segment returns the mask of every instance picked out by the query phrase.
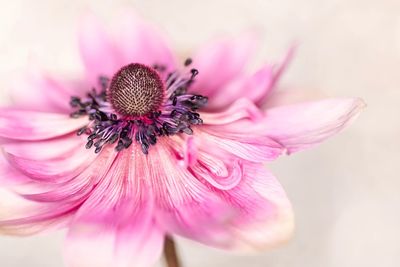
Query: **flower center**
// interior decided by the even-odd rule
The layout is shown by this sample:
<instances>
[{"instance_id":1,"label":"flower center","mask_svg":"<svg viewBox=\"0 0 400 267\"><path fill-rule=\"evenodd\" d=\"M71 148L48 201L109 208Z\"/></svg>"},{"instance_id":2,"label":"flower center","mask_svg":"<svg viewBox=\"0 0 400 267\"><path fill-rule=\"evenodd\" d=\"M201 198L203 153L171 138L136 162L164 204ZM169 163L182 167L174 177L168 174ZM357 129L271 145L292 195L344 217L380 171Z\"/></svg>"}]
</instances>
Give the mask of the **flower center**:
<instances>
[{"instance_id":1,"label":"flower center","mask_svg":"<svg viewBox=\"0 0 400 267\"><path fill-rule=\"evenodd\" d=\"M162 103L164 98L164 85L158 73L153 69L147 66L138 63L134 63L123 67L114 75L109 86L108 95L109 100L114 109L121 115L130 116L142 116L158 110Z\"/></svg>"},{"instance_id":2,"label":"flower center","mask_svg":"<svg viewBox=\"0 0 400 267\"><path fill-rule=\"evenodd\" d=\"M204 123L197 111L207 105L208 97L191 93L190 87L198 73L197 69L187 67L192 63L189 59L185 61L185 68L181 71L176 70L167 73L164 65L156 65L152 68L141 64L130 64L120 69L114 76L111 81L106 77L99 77L99 87L96 91L95 87L83 97L72 96L69 102L74 111L69 116L76 118L83 116L88 116L88 124L77 131L78 135L87 134L86 149L95 148L95 153L101 153L103 146L116 144L115 150L119 152L131 146L133 142L139 144L144 154L148 154L151 146L156 145L158 138L181 134L193 134L192 127ZM159 75L165 76L163 82Z\"/></svg>"}]
</instances>

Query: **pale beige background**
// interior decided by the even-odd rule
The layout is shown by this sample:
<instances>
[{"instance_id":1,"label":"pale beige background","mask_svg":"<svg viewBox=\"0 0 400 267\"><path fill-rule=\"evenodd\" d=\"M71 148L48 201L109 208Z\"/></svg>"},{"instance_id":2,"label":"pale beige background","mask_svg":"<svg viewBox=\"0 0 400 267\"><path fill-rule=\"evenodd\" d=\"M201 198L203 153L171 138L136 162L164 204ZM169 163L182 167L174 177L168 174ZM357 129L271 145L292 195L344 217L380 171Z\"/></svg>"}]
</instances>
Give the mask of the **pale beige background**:
<instances>
[{"instance_id":1,"label":"pale beige background","mask_svg":"<svg viewBox=\"0 0 400 267\"><path fill-rule=\"evenodd\" d=\"M38 1L22 0L0 1L0 78L1 94L5 93L9 76L19 71L32 60L56 72L76 72L79 61L75 47L75 28L79 17L88 7L107 19L113 19L122 3L135 7L141 14L166 28L177 48L186 50L221 32L235 33L255 25L265 34L263 49L260 55L278 59L291 41L298 40L301 44L296 60L285 77L282 84L295 84L300 87L321 88L326 95L361 96L367 101L368 107L357 122L343 133L314 150L281 159L271 166L285 187L293 203L297 218L297 230L294 238L287 246L252 257L231 255L185 241L180 243L186 267L216 266L221 267L355 267L400 266L400 181L399 177L400 115L400 2L396 0L326 0L275 0L217 1L213 0L193 1L82 1L56 0ZM0 237L0 267L53 267L62 266L61 253L62 233L22 239Z\"/></svg>"}]
</instances>

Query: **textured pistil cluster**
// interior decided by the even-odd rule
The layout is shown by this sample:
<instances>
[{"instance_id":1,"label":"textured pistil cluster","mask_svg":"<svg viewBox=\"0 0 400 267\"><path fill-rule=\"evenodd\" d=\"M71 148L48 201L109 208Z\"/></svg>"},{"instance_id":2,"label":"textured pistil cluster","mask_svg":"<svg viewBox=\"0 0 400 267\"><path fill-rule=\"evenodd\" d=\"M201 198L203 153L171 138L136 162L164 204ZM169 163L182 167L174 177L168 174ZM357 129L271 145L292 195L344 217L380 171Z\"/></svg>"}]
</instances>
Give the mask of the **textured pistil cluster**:
<instances>
[{"instance_id":1,"label":"textured pistil cluster","mask_svg":"<svg viewBox=\"0 0 400 267\"><path fill-rule=\"evenodd\" d=\"M158 137L182 133L193 134L191 126L201 124L202 120L196 111L207 104L207 97L188 93L188 89L193 82L195 77L199 72L195 69L186 69L186 73L180 73L176 71L167 74L164 83L160 77L159 73L165 72L165 67L161 66L150 67L137 63L127 65L119 70L110 81L106 76L99 79L100 90L92 89L85 98L71 97L70 105L77 110L70 114L73 118L88 115L89 123L78 131L78 135L88 134L86 148L95 147L95 153L99 153L106 144L116 144L115 151L120 151L130 146L134 141L140 144L143 153L147 154L151 145L156 145ZM189 58L185 63L185 68L192 63Z\"/></svg>"}]
</instances>

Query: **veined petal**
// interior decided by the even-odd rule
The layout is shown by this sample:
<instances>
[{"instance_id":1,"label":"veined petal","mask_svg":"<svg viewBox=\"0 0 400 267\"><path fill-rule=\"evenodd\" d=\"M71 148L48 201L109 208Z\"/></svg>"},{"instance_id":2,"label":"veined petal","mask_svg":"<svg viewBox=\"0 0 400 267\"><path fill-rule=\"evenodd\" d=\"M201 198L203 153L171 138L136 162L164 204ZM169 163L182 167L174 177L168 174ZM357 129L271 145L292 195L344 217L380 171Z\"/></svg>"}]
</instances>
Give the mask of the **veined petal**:
<instances>
[{"instance_id":1,"label":"veined petal","mask_svg":"<svg viewBox=\"0 0 400 267\"><path fill-rule=\"evenodd\" d=\"M26 236L58 230L67 226L70 219L74 211L74 207L70 206L63 206L54 204L48 205L39 204L22 198L14 194L7 190L0 189L0 234L5 235L22 236ZM3 218L13 218L7 220ZM12 217L17 215L19 217Z\"/></svg>"},{"instance_id":2,"label":"veined petal","mask_svg":"<svg viewBox=\"0 0 400 267\"><path fill-rule=\"evenodd\" d=\"M240 98L234 102L227 108L218 112L200 112L201 117L206 125L219 125L228 124L239 120L246 119L253 121L258 121L262 119L264 115L262 111L251 101L245 98Z\"/></svg>"},{"instance_id":3,"label":"veined petal","mask_svg":"<svg viewBox=\"0 0 400 267\"><path fill-rule=\"evenodd\" d=\"M294 225L291 205L282 187L276 179L262 164L258 164L242 161L240 179L236 182L235 186L223 187L219 184L212 183L209 179L204 179L206 175L198 174L199 168L190 168L200 181L209 182L210 188L214 193L227 203L231 214L230 219L224 222L224 228L227 235L231 237L228 245L223 243L215 243L208 241L204 242L208 245L215 246L226 249L251 251L254 250L261 250L276 246L286 241L291 237Z\"/></svg>"},{"instance_id":4,"label":"veined petal","mask_svg":"<svg viewBox=\"0 0 400 267\"><path fill-rule=\"evenodd\" d=\"M219 129L209 127L208 129L198 129L197 133L204 146L217 147L226 151L238 157L249 161L258 162L270 161L274 160L281 155L284 149L280 143L269 137L264 135L247 134L239 129L235 132L224 131L222 127Z\"/></svg>"},{"instance_id":5,"label":"veined petal","mask_svg":"<svg viewBox=\"0 0 400 267\"><path fill-rule=\"evenodd\" d=\"M134 266L141 267L152 266L161 254L163 244L164 234L152 219L153 199L145 178L147 170L146 166L142 165L146 159L142 152L137 150L134 144L130 149L120 152L117 156L116 160L106 176L101 179L91 195L80 208L71 225L67 238L65 252L67 267L84 267L88 266L105 267L119 267ZM136 160L131 160L134 155Z\"/></svg>"},{"instance_id":6,"label":"veined petal","mask_svg":"<svg viewBox=\"0 0 400 267\"><path fill-rule=\"evenodd\" d=\"M86 69L87 78L92 82L92 86L97 85L99 76L111 76L121 67L122 63L120 60L120 56L113 42L106 32L103 26L93 14L87 14L82 20L79 30L79 44L81 56Z\"/></svg>"},{"instance_id":7,"label":"veined petal","mask_svg":"<svg viewBox=\"0 0 400 267\"><path fill-rule=\"evenodd\" d=\"M221 150L214 151L226 154L223 162L211 154L206 154L213 148L206 150L199 148L197 162L186 168L179 167L179 159L182 151L168 150L166 146L158 146L156 154L153 150L149 155L151 162L151 177L156 203L156 212L157 220L169 233L181 235L218 248L244 250L260 249L276 245L284 241L290 237L293 227L293 216L290 204L281 186L271 174L260 164L256 164L234 158Z\"/></svg>"},{"instance_id":8,"label":"veined petal","mask_svg":"<svg viewBox=\"0 0 400 267\"><path fill-rule=\"evenodd\" d=\"M9 108L0 108L0 137L17 140L40 140L52 138L67 134L77 130L88 123L87 117L75 118L71 118L67 115L62 114L38 112L34 111L27 111Z\"/></svg>"},{"instance_id":9,"label":"veined petal","mask_svg":"<svg viewBox=\"0 0 400 267\"><path fill-rule=\"evenodd\" d=\"M54 179L49 182L45 180L44 182L36 184L36 186L42 189L37 192L33 192L33 190L25 190L19 189L15 190L23 197L30 200L38 202L45 202L49 203L53 202L58 203L65 202L72 203L87 198L103 177L109 170L116 157L115 151L111 148L107 148L103 150L89 166L75 176L70 175L70 177L62 177L62 179Z\"/></svg>"},{"instance_id":10,"label":"veined petal","mask_svg":"<svg viewBox=\"0 0 400 267\"><path fill-rule=\"evenodd\" d=\"M166 39L155 27L146 23L131 11L125 11L121 16L116 34L116 43L119 50L121 52L123 65L129 64L134 62L145 64L152 66L155 64L166 67L166 71L174 70L175 66L175 59Z\"/></svg>"},{"instance_id":11,"label":"veined petal","mask_svg":"<svg viewBox=\"0 0 400 267\"><path fill-rule=\"evenodd\" d=\"M230 249L239 250L261 250L277 246L287 241L291 236L293 231L294 225L293 213L291 205L282 187L273 175L261 164L250 164L244 164L244 174L243 178L238 186L228 191L220 191L221 196L234 207L237 212L235 219L226 227L232 232L233 238Z\"/></svg>"},{"instance_id":12,"label":"veined petal","mask_svg":"<svg viewBox=\"0 0 400 267\"><path fill-rule=\"evenodd\" d=\"M179 156L183 151L176 151L170 147L164 140L160 140L160 144L149 152L148 158L151 175L150 177L156 206L155 214L157 221L164 230L171 234L176 234L205 243L211 242L217 246L227 246L230 240L230 235L224 230L224 222L231 219L231 212L228 206L203 183L198 180L189 170L181 166Z\"/></svg>"},{"instance_id":13,"label":"veined petal","mask_svg":"<svg viewBox=\"0 0 400 267\"><path fill-rule=\"evenodd\" d=\"M115 152L111 149L102 152L98 157L97 160L81 173L67 181L63 180L52 184L36 182L11 166L2 163L2 176L5 175L2 179L8 181L17 180L22 182L3 184L1 189L7 186L7 191L1 192L0 219L0 232L7 234L22 235L27 235L62 227L68 224L72 215L76 212L78 208L89 196L98 182L108 171L115 157Z\"/></svg>"},{"instance_id":14,"label":"veined petal","mask_svg":"<svg viewBox=\"0 0 400 267\"><path fill-rule=\"evenodd\" d=\"M240 182L242 178L243 174L243 170L242 161L237 158L233 158L226 154L220 153L219 154L220 157L211 154L213 150L209 150L205 151L198 151L198 160L189 167L197 177L208 182L214 187L221 190L229 190L237 186Z\"/></svg>"},{"instance_id":15,"label":"veined petal","mask_svg":"<svg viewBox=\"0 0 400 267\"><path fill-rule=\"evenodd\" d=\"M6 153L6 157L10 164L33 180L48 183L60 183L58 182L69 180L78 175L91 164L97 155L92 151L84 149L81 145L80 147L76 147L59 157L40 161L36 159L31 159L13 155L14 154Z\"/></svg>"},{"instance_id":16,"label":"veined petal","mask_svg":"<svg viewBox=\"0 0 400 267\"><path fill-rule=\"evenodd\" d=\"M265 122L263 123L264 133L280 143L286 148L289 154L304 149L309 148L320 143L329 137L339 132L352 122L360 113L366 104L359 98L348 98L342 99L338 98L285 106L268 109L265 114Z\"/></svg>"},{"instance_id":17,"label":"veined petal","mask_svg":"<svg viewBox=\"0 0 400 267\"><path fill-rule=\"evenodd\" d=\"M219 40L203 47L196 53L193 59L193 66L199 70L200 74L196 77L196 81L193 85L191 91L208 96L211 100L213 95L231 80L242 73L246 65L256 49L257 45L257 38L255 32L247 32L234 39L227 39Z\"/></svg>"},{"instance_id":18,"label":"veined petal","mask_svg":"<svg viewBox=\"0 0 400 267\"><path fill-rule=\"evenodd\" d=\"M4 184L0 187L0 234L15 235L28 235L49 231L63 227L67 224L69 219L75 208L75 205L60 205L56 203L45 204L27 200L12 191L23 187L30 188L30 190L36 186L28 184L27 179L21 174L17 172L7 172L8 177L6 178L2 177L2 179L10 180L17 179L22 183Z\"/></svg>"}]
</instances>

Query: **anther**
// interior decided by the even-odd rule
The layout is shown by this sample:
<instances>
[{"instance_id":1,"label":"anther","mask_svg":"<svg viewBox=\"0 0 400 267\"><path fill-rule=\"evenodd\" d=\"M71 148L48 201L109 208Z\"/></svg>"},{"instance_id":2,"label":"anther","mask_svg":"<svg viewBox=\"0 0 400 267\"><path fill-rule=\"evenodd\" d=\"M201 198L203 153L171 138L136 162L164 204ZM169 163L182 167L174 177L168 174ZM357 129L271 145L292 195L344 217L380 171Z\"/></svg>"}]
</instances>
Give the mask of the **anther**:
<instances>
[{"instance_id":1,"label":"anther","mask_svg":"<svg viewBox=\"0 0 400 267\"><path fill-rule=\"evenodd\" d=\"M192 79L196 76L198 75L199 71L196 69L191 69Z\"/></svg>"},{"instance_id":2,"label":"anther","mask_svg":"<svg viewBox=\"0 0 400 267\"><path fill-rule=\"evenodd\" d=\"M184 63L184 66L188 66L192 63L192 59L191 58L187 58Z\"/></svg>"}]
</instances>

